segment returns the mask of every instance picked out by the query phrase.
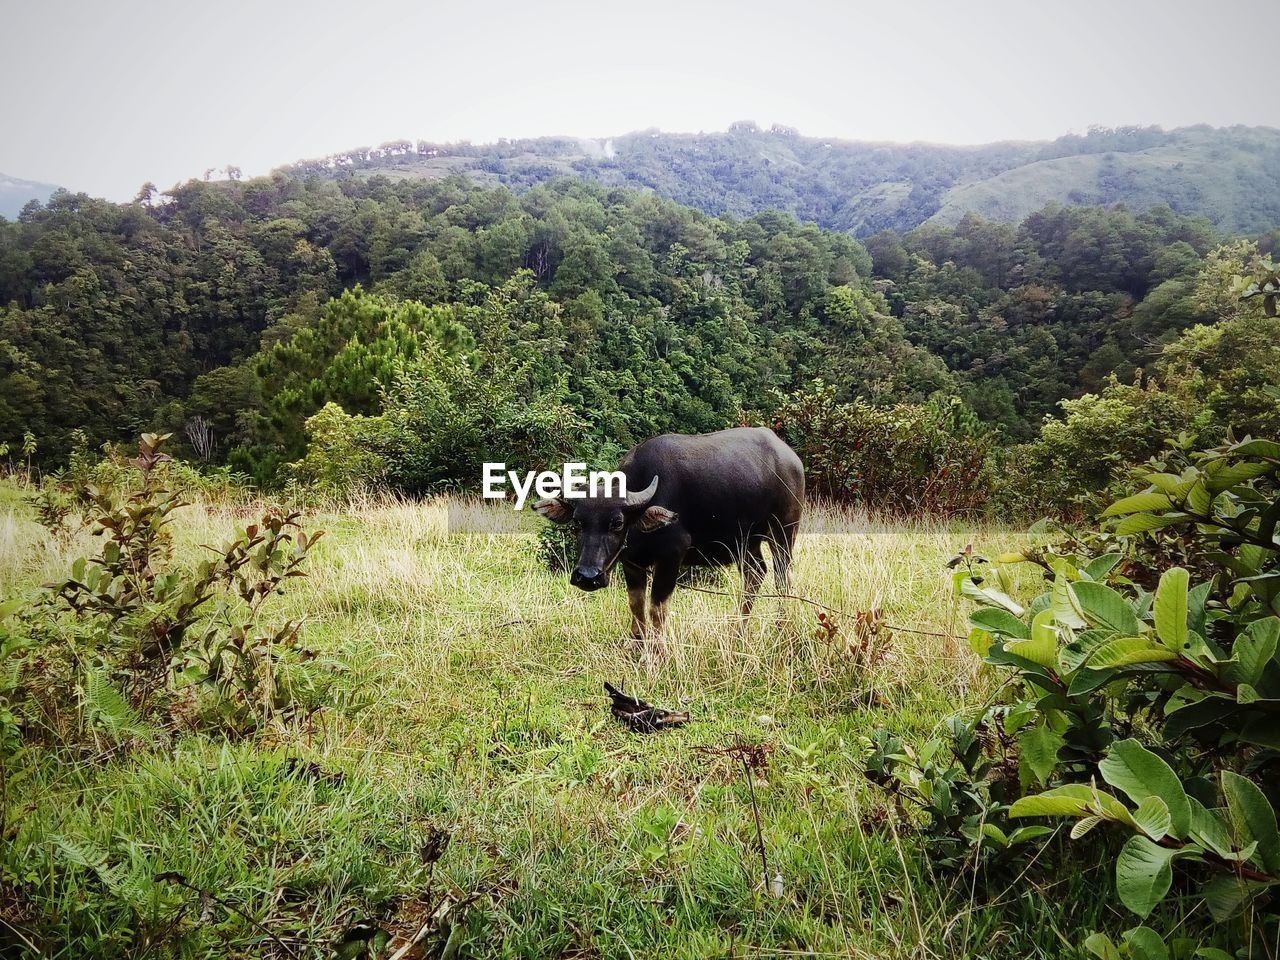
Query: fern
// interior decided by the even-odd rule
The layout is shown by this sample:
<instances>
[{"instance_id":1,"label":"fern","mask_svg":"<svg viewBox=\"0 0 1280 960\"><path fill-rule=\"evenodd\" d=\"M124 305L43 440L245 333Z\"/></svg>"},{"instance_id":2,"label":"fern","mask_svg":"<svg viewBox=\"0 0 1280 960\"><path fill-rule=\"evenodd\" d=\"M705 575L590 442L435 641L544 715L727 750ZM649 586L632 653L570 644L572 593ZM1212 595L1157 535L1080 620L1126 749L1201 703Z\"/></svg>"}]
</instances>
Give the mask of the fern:
<instances>
[{"instance_id":1,"label":"fern","mask_svg":"<svg viewBox=\"0 0 1280 960\"><path fill-rule=\"evenodd\" d=\"M112 896L136 906L142 906L151 899L153 884L149 876L141 875L124 862L109 863L107 853L90 840L62 835L51 837L61 860L65 863L91 871Z\"/></svg>"},{"instance_id":2,"label":"fern","mask_svg":"<svg viewBox=\"0 0 1280 960\"><path fill-rule=\"evenodd\" d=\"M154 737L155 731L126 700L101 670L90 670L86 675L82 693L82 699L87 722L104 730L117 744L129 738L151 741Z\"/></svg>"}]
</instances>

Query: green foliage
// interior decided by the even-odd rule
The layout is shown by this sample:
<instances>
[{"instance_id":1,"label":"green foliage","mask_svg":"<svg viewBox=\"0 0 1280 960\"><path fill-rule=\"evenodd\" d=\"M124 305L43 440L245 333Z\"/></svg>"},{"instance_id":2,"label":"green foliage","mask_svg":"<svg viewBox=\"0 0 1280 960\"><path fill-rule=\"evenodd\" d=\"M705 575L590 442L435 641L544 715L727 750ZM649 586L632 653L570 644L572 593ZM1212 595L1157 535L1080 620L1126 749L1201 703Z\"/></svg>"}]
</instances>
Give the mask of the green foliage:
<instances>
[{"instance_id":1,"label":"green foliage","mask_svg":"<svg viewBox=\"0 0 1280 960\"><path fill-rule=\"evenodd\" d=\"M857 242L778 213L752 210L749 219L715 219L651 195L567 181L536 185L522 195L448 179L322 178L281 173L269 179L176 186L166 204L118 206L63 193L0 233L0 437L40 436L35 458L46 466L64 462L82 429L90 447L160 428L181 438L182 452L274 485L286 464L306 458L305 422L331 402L352 416L378 417L397 370L436 348L479 369L501 357L569 407L592 445L628 446L663 431L702 432L769 414L770 400L820 378L834 387L837 400L888 408L958 394L984 423L1026 440L1062 399L1106 390L1111 373L1128 382L1166 344L1195 323L1226 323L1224 283L1251 255L1242 247L1211 255L1217 236L1205 222L1155 210L1047 208L1014 227L967 216L952 227L926 225L905 238L878 236L873 259ZM1214 431L1275 414L1268 353L1276 348L1258 299L1257 316L1225 333L1198 329L1157 379L1190 383L1185 396L1209 406ZM1176 412L1159 407L1136 417L1158 432ZM1181 373L1208 353L1222 358L1219 373ZM757 134L738 133L734 151Z\"/></svg>"},{"instance_id":2,"label":"green foliage","mask_svg":"<svg viewBox=\"0 0 1280 960\"><path fill-rule=\"evenodd\" d=\"M545 523L539 525L537 536L537 557L541 564L552 573L563 573L571 569L576 562L578 549L577 532L571 524L561 524Z\"/></svg>"},{"instance_id":3,"label":"green foliage","mask_svg":"<svg viewBox=\"0 0 1280 960\"><path fill-rule=\"evenodd\" d=\"M1198 420L1204 420L1192 398L1151 383L1122 384L1113 380L1100 393L1062 402L1063 420L1046 419L1036 440L1017 449L1011 459L1013 471L1004 487L1009 507L1020 516L1039 515L1055 511L1074 513L1092 507L1098 493L1105 490L1127 466L1144 461L1161 450L1167 437L1195 429Z\"/></svg>"},{"instance_id":4,"label":"green foliage","mask_svg":"<svg viewBox=\"0 0 1280 960\"><path fill-rule=\"evenodd\" d=\"M1162 453L1167 437L1179 437L1171 457L1196 445L1210 446L1237 435L1268 435L1280 414L1280 319L1266 315L1257 298L1240 296L1240 291L1265 289L1270 282L1267 266L1258 260L1254 244L1240 242L1213 251L1199 273L1192 294L1205 314L1218 322L1189 329L1164 347L1154 365L1154 375L1129 385L1112 380L1098 393L1062 402L1063 420L1046 420L1037 439L1017 449L1012 459L1013 471L1004 490L1009 508L1021 514L1044 514L1047 505L1065 513L1101 507L1101 494L1130 467ZM1251 269L1249 278L1238 275L1241 269Z\"/></svg>"},{"instance_id":5,"label":"green foliage","mask_svg":"<svg viewBox=\"0 0 1280 960\"><path fill-rule=\"evenodd\" d=\"M585 425L562 400L564 390L544 390L537 385L534 364L519 364L500 357L488 362L451 357L437 349L426 349L417 361L399 368L383 397L384 411L376 417L350 416L332 403L308 421L307 429L312 445L304 459L288 466L288 475L303 487L343 496L354 489L386 482L401 491L418 494L449 488L477 488L481 477L481 464L498 456L533 469L546 469L581 446Z\"/></svg>"},{"instance_id":6,"label":"green foliage","mask_svg":"<svg viewBox=\"0 0 1280 960\"><path fill-rule=\"evenodd\" d=\"M789 388L849 359L837 380L849 391L863 385L857 358L873 363L865 381L879 391L931 390L946 371L907 341L870 286L870 260L854 241L774 213L743 221L718 221L650 195L560 181L519 195L452 180L330 183L281 175L267 181L180 185L165 204L120 206L63 194L19 222L0 227L0 437L13 438L28 429L42 438L39 454L48 465L66 458L74 429L84 429L92 446L161 424L203 458L224 459L263 482L303 453L302 424L329 401L356 415L375 415L396 364L413 361L424 339L458 356L497 351L516 363L536 362L542 386L564 380L575 413L591 423L597 440L631 443L665 430L699 431L725 426L740 407L754 407L770 387ZM842 286L851 290L848 303L827 296Z\"/></svg>"},{"instance_id":7,"label":"green foliage","mask_svg":"<svg viewBox=\"0 0 1280 960\"><path fill-rule=\"evenodd\" d=\"M375 433L366 417L352 416L336 403L329 402L305 422L306 456L284 468L288 492L295 500L310 495L345 497L382 481L387 476L388 466L385 458L372 449Z\"/></svg>"},{"instance_id":8,"label":"green foliage","mask_svg":"<svg viewBox=\"0 0 1280 960\"><path fill-rule=\"evenodd\" d=\"M1243 299L1261 298L1264 316L1273 317L1277 315L1276 299L1280 292L1280 266L1269 260L1259 265L1256 276L1245 279L1236 286Z\"/></svg>"},{"instance_id":9,"label":"green foliage","mask_svg":"<svg viewBox=\"0 0 1280 960\"><path fill-rule=\"evenodd\" d=\"M4 632L7 674L0 696L22 714L31 735L73 744L85 733L119 743L154 737L157 724L195 723L210 719L227 732L243 733L274 719L309 710L309 691L300 697L292 686L315 687L310 677L291 668L309 656L297 647L299 622L287 622L273 631L262 631L261 610L268 598L282 591L287 580L303 575L301 565L320 534L308 536L300 528L297 515L270 511L206 559L190 565L175 563L170 528L185 501L166 484L170 458L162 449L169 437L145 434L132 464L137 481L120 489L85 488L86 512L102 547L95 556L76 559L67 578L53 584L32 599L6 602L3 613L14 616L12 637ZM203 686L214 695L207 705L191 699ZM83 727L67 707L78 701Z\"/></svg>"},{"instance_id":10,"label":"green foliage","mask_svg":"<svg viewBox=\"0 0 1280 960\"><path fill-rule=\"evenodd\" d=\"M988 463L995 439L957 398L878 408L858 399L848 403L837 403L835 388L818 381L809 388L780 399L773 426L798 453L805 464L809 487L815 492L872 509L905 514L925 513L944 514L980 512L994 489L995 480Z\"/></svg>"},{"instance_id":11,"label":"green foliage","mask_svg":"<svg viewBox=\"0 0 1280 960\"><path fill-rule=\"evenodd\" d=\"M1077 541L1002 557L997 565L963 555L956 564L956 590L979 605L970 616L970 643L987 663L1013 677L1013 703L988 710L978 722L1017 739L1021 788L1048 787L1010 800L989 774L970 786L975 815L1003 832L1004 821L1063 816L1075 819L1074 839L1110 823L1129 836L1115 855L1115 890L1120 903L1143 919L1151 916L1170 892L1177 872L1196 884L1212 921L1225 925L1213 938L1239 944L1276 928L1275 894L1280 888L1280 842L1275 811L1280 802L1280 615L1280 542L1275 535L1280 515L1280 443L1250 439L1191 455L1141 475L1146 487L1116 501L1105 512L1112 529L1094 540L1121 550L1093 557ZM1163 554L1146 540L1180 538L1182 553L1209 576L1199 583L1180 565L1161 570L1152 591L1143 563ZM1157 934L1138 927L1123 948L1098 935L1085 944L1097 956L1140 956L1166 949ZM1045 590L1025 607L1014 600L1004 564L1028 562L1043 572ZM931 775L967 775L974 765L964 760ZM947 824L952 842L967 836L963 824Z\"/></svg>"},{"instance_id":12,"label":"green foliage","mask_svg":"<svg viewBox=\"0 0 1280 960\"><path fill-rule=\"evenodd\" d=\"M926 818L925 835L930 861L943 869L993 865L1007 858L1020 845L1053 832L1050 828L1037 825L1003 829L1009 801L1017 796L1017 763L1012 737L1005 733L1005 724L993 715L975 725L959 715L949 719L947 734L913 748L884 729L877 729L864 744L866 777L919 809Z\"/></svg>"},{"instance_id":13,"label":"green foliage","mask_svg":"<svg viewBox=\"0 0 1280 960\"><path fill-rule=\"evenodd\" d=\"M457 319L454 307L429 307L413 302L402 303L367 294L359 286L326 303L315 321L296 328L291 335L264 348L251 363L256 388L246 397L259 403L244 413L253 418L245 439L252 438L231 452L232 460L253 471L260 482L272 481L277 464L301 455L305 449L304 421L326 404L335 404L350 414L365 415L379 412L382 391L390 385L399 366L416 358L427 347L455 354L471 346L469 333Z\"/></svg>"},{"instance_id":14,"label":"green foliage","mask_svg":"<svg viewBox=\"0 0 1280 960\"><path fill-rule=\"evenodd\" d=\"M1193 212L1240 232L1262 231L1280 219L1280 210L1268 194L1276 174L1276 134L1266 127L1213 129L1201 126L1166 131L1156 127L1093 128L1046 143L997 143L977 147L853 142L803 136L783 125L765 129L740 121L721 133L678 134L644 130L600 142L561 137L508 140L488 145L397 142L294 164L291 172L329 177L370 176L390 167L397 176L439 177L442 172L461 172L478 180L525 188L568 171L614 187L639 186L710 213L748 217L768 208L784 210L832 229L865 236L887 228L903 233L930 219L952 224L968 211L993 219L1018 220L1053 198L1063 203L1122 204L1135 211L1159 204Z\"/></svg>"}]
</instances>

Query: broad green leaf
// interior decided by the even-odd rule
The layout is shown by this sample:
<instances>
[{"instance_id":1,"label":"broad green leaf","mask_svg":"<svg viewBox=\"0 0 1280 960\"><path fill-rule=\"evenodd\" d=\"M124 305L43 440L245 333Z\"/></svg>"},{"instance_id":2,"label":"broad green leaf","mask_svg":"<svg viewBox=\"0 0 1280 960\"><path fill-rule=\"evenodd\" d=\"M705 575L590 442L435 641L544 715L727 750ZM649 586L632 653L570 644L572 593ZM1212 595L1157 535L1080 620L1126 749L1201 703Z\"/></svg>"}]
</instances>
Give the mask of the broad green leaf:
<instances>
[{"instance_id":1,"label":"broad green leaf","mask_svg":"<svg viewBox=\"0 0 1280 960\"><path fill-rule=\"evenodd\" d=\"M1280 460L1280 442L1262 439L1251 439L1242 441L1231 448L1231 452L1236 455L1260 457L1273 460Z\"/></svg>"},{"instance_id":2,"label":"broad green leaf","mask_svg":"<svg viewBox=\"0 0 1280 960\"><path fill-rule=\"evenodd\" d=\"M1230 828L1219 812L1208 808L1195 799L1189 797L1192 813L1191 839L1222 857L1229 858L1234 854L1235 848L1233 844Z\"/></svg>"},{"instance_id":3,"label":"broad green leaf","mask_svg":"<svg viewBox=\"0 0 1280 960\"><path fill-rule=\"evenodd\" d=\"M1169 960L1169 950L1161 936L1151 928L1144 925L1125 931L1124 937L1131 960Z\"/></svg>"},{"instance_id":4,"label":"broad green leaf","mask_svg":"<svg viewBox=\"0 0 1280 960\"><path fill-rule=\"evenodd\" d=\"M1271 552L1256 544L1241 544L1234 550L1234 560L1232 567L1240 577L1251 582L1256 582L1258 575L1262 573L1264 564L1268 562L1272 556Z\"/></svg>"},{"instance_id":5,"label":"broad green leaf","mask_svg":"<svg viewBox=\"0 0 1280 960\"><path fill-rule=\"evenodd\" d=\"M968 642L971 650L979 657L985 657L989 652L993 642L993 636L985 630L978 628L974 628L969 631Z\"/></svg>"},{"instance_id":6,"label":"broad green leaf","mask_svg":"<svg viewBox=\"0 0 1280 960\"><path fill-rule=\"evenodd\" d=\"M1086 626L1082 609L1072 584L1060 571L1055 578L1051 591L1051 609L1057 622L1072 629L1080 629Z\"/></svg>"},{"instance_id":7,"label":"broad green leaf","mask_svg":"<svg viewBox=\"0 0 1280 960\"><path fill-rule=\"evenodd\" d=\"M1233 660L1232 678L1238 683L1258 684L1267 665L1275 656L1280 639L1280 618L1269 617L1252 623L1238 636L1232 648Z\"/></svg>"},{"instance_id":8,"label":"broad green leaf","mask_svg":"<svg viewBox=\"0 0 1280 960\"><path fill-rule=\"evenodd\" d=\"M1052 816L1091 816L1096 815L1137 828L1128 810L1118 799L1089 785L1081 784L1065 784L1040 794L1021 798L1012 805L1009 812L1009 817Z\"/></svg>"},{"instance_id":9,"label":"broad green leaf","mask_svg":"<svg viewBox=\"0 0 1280 960\"><path fill-rule=\"evenodd\" d=\"M1079 669L1096 649L1111 639L1110 631L1085 630L1075 634L1073 640L1059 650L1059 663L1065 671L1073 671Z\"/></svg>"},{"instance_id":10,"label":"broad green leaf","mask_svg":"<svg viewBox=\"0 0 1280 960\"><path fill-rule=\"evenodd\" d=\"M1118 948L1107 935L1100 932L1093 932L1084 941L1084 947L1094 956L1102 960L1122 960L1122 956Z\"/></svg>"},{"instance_id":11,"label":"broad green leaf","mask_svg":"<svg viewBox=\"0 0 1280 960\"><path fill-rule=\"evenodd\" d=\"M1210 491L1216 494L1237 485L1264 475L1274 470L1274 466L1267 463L1241 462L1226 466L1212 474L1208 479L1208 487Z\"/></svg>"},{"instance_id":12,"label":"broad green leaf","mask_svg":"<svg viewBox=\"0 0 1280 960\"><path fill-rule=\"evenodd\" d=\"M1100 581L1122 560L1122 555L1118 553L1110 553L1095 558L1084 568L1084 572L1092 581Z\"/></svg>"},{"instance_id":13,"label":"broad green leaf","mask_svg":"<svg viewBox=\"0 0 1280 960\"><path fill-rule=\"evenodd\" d=\"M1077 697L1091 693L1108 683L1120 675L1120 671L1111 669L1095 670L1084 668L1076 671L1071 677L1067 690L1068 696Z\"/></svg>"},{"instance_id":14,"label":"broad green leaf","mask_svg":"<svg viewBox=\"0 0 1280 960\"><path fill-rule=\"evenodd\" d=\"M1009 834L1008 845L1012 846L1054 833L1054 828L1043 825L1028 825L1017 828Z\"/></svg>"},{"instance_id":15,"label":"broad green leaf","mask_svg":"<svg viewBox=\"0 0 1280 960\"><path fill-rule=\"evenodd\" d=\"M1274 716L1258 716L1246 722L1239 735L1241 740L1251 744L1272 749L1280 750L1280 724L1277 724Z\"/></svg>"},{"instance_id":16,"label":"broad green leaf","mask_svg":"<svg viewBox=\"0 0 1280 960\"><path fill-rule=\"evenodd\" d=\"M1183 839L1190 829L1191 811L1183 785L1175 773L1163 759L1145 748L1136 740L1128 739L1112 744L1107 755L1099 764L1099 771L1106 782L1122 791L1135 803L1140 804L1149 797L1160 797L1169 808L1172 835Z\"/></svg>"},{"instance_id":17,"label":"broad green leaf","mask_svg":"<svg viewBox=\"0 0 1280 960\"><path fill-rule=\"evenodd\" d=\"M1012 613L1015 617L1020 616L1024 613L1023 607L1003 592L992 588L984 587L976 583L967 575L960 582L960 592L966 597L983 605L1000 607Z\"/></svg>"},{"instance_id":18,"label":"broad green leaf","mask_svg":"<svg viewBox=\"0 0 1280 960\"><path fill-rule=\"evenodd\" d=\"M1025 730L1018 737L1020 752L1020 764L1024 772L1029 772L1031 777L1023 777L1024 783L1033 780L1043 786L1058 764L1058 752L1065 743L1063 736L1049 728L1045 723Z\"/></svg>"},{"instance_id":19,"label":"broad green leaf","mask_svg":"<svg viewBox=\"0 0 1280 960\"><path fill-rule=\"evenodd\" d=\"M1135 636L1144 631L1129 603L1117 592L1104 584L1082 581L1074 585L1074 591L1086 619L1093 625L1110 631L1121 636Z\"/></svg>"},{"instance_id":20,"label":"broad green leaf","mask_svg":"<svg viewBox=\"0 0 1280 960\"><path fill-rule=\"evenodd\" d=\"M1105 517L1122 516L1142 512L1165 510L1171 507L1172 503L1168 495L1154 491L1149 491L1123 498L1113 503L1101 515Z\"/></svg>"},{"instance_id":21,"label":"broad green leaf","mask_svg":"<svg viewBox=\"0 0 1280 960\"><path fill-rule=\"evenodd\" d=\"M1169 834L1171 823L1169 809L1166 803L1160 797L1152 796L1144 799L1133 812L1133 818L1143 832L1153 839L1158 841Z\"/></svg>"},{"instance_id":22,"label":"broad green leaf","mask_svg":"<svg viewBox=\"0 0 1280 960\"><path fill-rule=\"evenodd\" d=\"M1117 892L1123 904L1130 910L1143 918L1147 917L1168 892L1172 881L1171 863L1175 855L1174 850L1160 846L1145 836L1138 834L1131 837L1122 848L1116 864L1116 882Z\"/></svg>"},{"instance_id":23,"label":"broad green leaf","mask_svg":"<svg viewBox=\"0 0 1280 960\"><path fill-rule=\"evenodd\" d=\"M1011 818L1042 816L1058 817L1063 816L1088 816L1090 809L1090 801L1084 798L1062 795L1050 791L1043 794L1020 798L1011 805L1009 812Z\"/></svg>"},{"instance_id":24,"label":"broad green leaf","mask_svg":"<svg viewBox=\"0 0 1280 960\"><path fill-rule=\"evenodd\" d=\"M1210 515L1214 497L1212 493L1207 489L1204 479L1200 478L1186 492L1185 504L1190 511L1202 516Z\"/></svg>"},{"instance_id":25,"label":"broad green leaf","mask_svg":"<svg viewBox=\"0 0 1280 960\"><path fill-rule=\"evenodd\" d=\"M1099 645L1088 658L1089 669L1107 669L1139 663L1153 663L1176 659L1178 654L1168 648L1154 644L1142 637L1121 637Z\"/></svg>"},{"instance_id":26,"label":"broad green leaf","mask_svg":"<svg viewBox=\"0 0 1280 960\"><path fill-rule=\"evenodd\" d=\"M985 822L982 826L982 831L983 835L992 840L1002 847L1008 846L1009 842L1008 838L1005 833L994 824Z\"/></svg>"},{"instance_id":27,"label":"broad green leaf","mask_svg":"<svg viewBox=\"0 0 1280 960\"><path fill-rule=\"evenodd\" d=\"M1280 834L1278 830L1276 813L1259 787L1246 778L1229 771L1222 771L1221 780L1230 818L1239 847L1251 842L1257 842L1256 859L1265 871L1273 875L1280 875Z\"/></svg>"},{"instance_id":28,"label":"broad green leaf","mask_svg":"<svg viewBox=\"0 0 1280 960\"><path fill-rule=\"evenodd\" d=\"M1206 883L1203 889L1204 898L1213 919L1220 923L1226 922L1239 914L1247 904L1266 889L1267 885L1250 881L1233 874L1222 874L1213 877Z\"/></svg>"},{"instance_id":29,"label":"broad green leaf","mask_svg":"<svg viewBox=\"0 0 1280 960\"><path fill-rule=\"evenodd\" d=\"M1182 522L1187 519L1186 514L1179 513L1159 516L1150 514L1135 514L1124 518L1117 523L1113 529L1118 536L1129 536L1143 532L1147 532L1166 527Z\"/></svg>"},{"instance_id":30,"label":"broad green leaf","mask_svg":"<svg viewBox=\"0 0 1280 960\"><path fill-rule=\"evenodd\" d=\"M1019 639L1026 639L1030 637L1030 630L1026 623L1005 609L994 607L985 607L973 611L968 618L971 625L992 633L1000 634Z\"/></svg>"},{"instance_id":31,"label":"broad green leaf","mask_svg":"<svg viewBox=\"0 0 1280 960\"><path fill-rule=\"evenodd\" d=\"M1125 679L1135 679L1144 680L1155 674L1177 675L1181 673L1180 669L1165 662L1146 662L1107 670L1093 670L1085 669L1077 671L1071 678L1067 693L1073 697L1093 692L1101 687L1114 681Z\"/></svg>"},{"instance_id":32,"label":"broad green leaf","mask_svg":"<svg viewBox=\"0 0 1280 960\"><path fill-rule=\"evenodd\" d=\"M1046 609L1037 614L1032 622L1030 639L1009 641L1005 648L1011 653L1051 670L1057 670L1057 632L1053 625L1054 614L1052 610Z\"/></svg>"},{"instance_id":33,"label":"broad green leaf","mask_svg":"<svg viewBox=\"0 0 1280 960\"><path fill-rule=\"evenodd\" d=\"M1200 633L1204 633L1205 611L1205 606L1211 587L1211 583L1206 581L1191 589L1188 594L1188 622L1189 630Z\"/></svg>"},{"instance_id":34,"label":"broad green leaf","mask_svg":"<svg viewBox=\"0 0 1280 960\"><path fill-rule=\"evenodd\" d=\"M1196 481L1192 479L1187 479L1175 474L1161 473L1151 473L1142 477L1145 481L1168 495L1173 499L1181 500Z\"/></svg>"},{"instance_id":35,"label":"broad green leaf","mask_svg":"<svg viewBox=\"0 0 1280 960\"><path fill-rule=\"evenodd\" d=\"M1070 833L1071 840L1078 839L1084 836L1102 822L1102 817L1095 815L1091 815L1080 819L1073 827Z\"/></svg>"},{"instance_id":36,"label":"broad green leaf","mask_svg":"<svg viewBox=\"0 0 1280 960\"><path fill-rule=\"evenodd\" d=\"M1189 573L1181 567L1172 567L1161 576L1154 598L1154 617L1157 636L1172 650L1180 652L1187 639L1187 631Z\"/></svg>"}]
</instances>

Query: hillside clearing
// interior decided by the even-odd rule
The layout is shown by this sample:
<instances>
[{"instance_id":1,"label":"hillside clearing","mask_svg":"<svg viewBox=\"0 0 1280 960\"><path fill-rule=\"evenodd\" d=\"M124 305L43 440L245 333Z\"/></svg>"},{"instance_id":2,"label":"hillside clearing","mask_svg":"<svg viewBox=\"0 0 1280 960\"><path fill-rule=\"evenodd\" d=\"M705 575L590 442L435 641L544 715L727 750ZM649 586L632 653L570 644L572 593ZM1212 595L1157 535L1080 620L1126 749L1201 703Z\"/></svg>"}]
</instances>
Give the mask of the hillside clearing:
<instances>
[{"instance_id":1,"label":"hillside clearing","mask_svg":"<svg viewBox=\"0 0 1280 960\"><path fill-rule=\"evenodd\" d=\"M622 643L626 600L618 587L588 597L539 567L530 538L448 535L444 502L371 504L307 524L328 531L292 594L277 601L276 616L307 616L305 642L334 664L337 702L301 727L279 727L255 744L184 735L169 745L103 752L85 765L35 757L8 799L4 918L55 956L120 956L152 948L161 956L331 956L336 937L367 917L393 934L410 937L446 896L455 904L454 948L475 956L886 956L1053 955L1059 946L1051 927L1026 922L1020 897L998 889L976 899L959 876L931 876L899 831L905 815L859 775L859 739L879 725L922 736L948 714L991 693L964 641L947 637L961 624L944 566L971 539L980 552L1018 543L1015 531L927 522L888 524L834 511L810 520L825 532L801 538L795 590L851 612L879 609L888 627L866 636L842 616L836 636L821 640L813 608L776 599L763 601L745 634L731 623L732 599L683 589L676 593L669 658L649 676ZM55 576L86 544L56 545L10 501L0 516L5 590ZM608 715L605 679L693 715L689 726L648 737L630 735ZM175 540L187 556L226 535L245 509L199 506L185 509ZM741 739L771 751L749 788L734 758L714 752ZM751 811L751 787L759 804L768 868L783 877L782 898L765 897ZM171 870L254 918L252 925L222 906L200 906L188 888L152 880ZM424 863L422 848L440 830L450 841L438 865ZM727 576L701 581L707 589L734 590ZM1048 886L1081 882L1041 877Z\"/></svg>"}]
</instances>

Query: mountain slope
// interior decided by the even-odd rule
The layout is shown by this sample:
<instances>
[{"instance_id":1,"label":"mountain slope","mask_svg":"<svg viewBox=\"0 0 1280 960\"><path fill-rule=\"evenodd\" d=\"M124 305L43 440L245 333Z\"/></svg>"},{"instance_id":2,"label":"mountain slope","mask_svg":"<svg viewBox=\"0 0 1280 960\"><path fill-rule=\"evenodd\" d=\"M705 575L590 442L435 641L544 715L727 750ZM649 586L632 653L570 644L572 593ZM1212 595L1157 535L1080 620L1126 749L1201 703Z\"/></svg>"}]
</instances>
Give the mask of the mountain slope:
<instances>
[{"instance_id":1,"label":"mountain slope","mask_svg":"<svg viewBox=\"0 0 1280 960\"><path fill-rule=\"evenodd\" d=\"M25 205L32 200L46 201L58 187L54 185L16 178L0 173L0 215L8 219L15 219Z\"/></svg>"},{"instance_id":2,"label":"mountain slope","mask_svg":"<svg viewBox=\"0 0 1280 960\"><path fill-rule=\"evenodd\" d=\"M748 216L769 208L782 209L823 226L864 237L881 229L908 230L929 219L955 224L967 211L1012 223L1051 201L1072 205L1124 203L1139 210L1164 203L1181 213L1203 215L1229 232L1256 233L1280 223L1280 130L1262 127L1096 130L1043 143L998 143L974 147L853 142L803 137L786 128L761 129L741 122L723 133L690 135L646 131L604 140L552 137L477 145L401 141L292 165L289 172L432 179L458 173L480 183L500 183L520 189L556 176L577 176L615 186L647 189L714 215Z\"/></svg>"},{"instance_id":3,"label":"mountain slope","mask_svg":"<svg viewBox=\"0 0 1280 960\"><path fill-rule=\"evenodd\" d=\"M1280 132L1263 128L1188 128L1172 132L1168 142L1131 152L1089 153L1043 160L1017 167L982 181L958 185L947 192L933 220L952 225L970 210L992 220L1018 221L1049 203L1102 205L1120 202L1139 210L1163 203L1180 212L1205 215L1226 230L1241 233L1259 232L1280 224Z\"/></svg>"}]
</instances>

